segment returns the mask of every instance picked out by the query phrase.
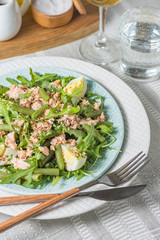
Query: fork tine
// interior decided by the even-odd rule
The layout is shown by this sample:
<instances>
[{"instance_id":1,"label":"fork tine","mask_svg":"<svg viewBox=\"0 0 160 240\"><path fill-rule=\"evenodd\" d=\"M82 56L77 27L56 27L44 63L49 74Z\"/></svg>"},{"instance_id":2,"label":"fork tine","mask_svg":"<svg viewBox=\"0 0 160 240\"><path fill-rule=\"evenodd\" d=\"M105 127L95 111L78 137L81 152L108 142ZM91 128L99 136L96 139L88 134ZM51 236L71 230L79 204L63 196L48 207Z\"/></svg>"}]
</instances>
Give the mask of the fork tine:
<instances>
[{"instance_id":1,"label":"fork tine","mask_svg":"<svg viewBox=\"0 0 160 240\"><path fill-rule=\"evenodd\" d=\"M136 160L138 159L136 158L139 158L142 153L143 155L143 151L142 151L139 153L128 162L121 167L113 173L117 174L124 170L131 164Z\"/></svg>"},{"instance_id":2,"label":"fork tine","mask_svg":"<svg viewBox=\"0 0 160 240\"><path fill-rule=\"evenodd\" d=\"M139 163L140 165L142 161L146 159L147 155L146 157L146 154L144 154L139 156L131 163L129 164L131 165L129 165L122 170L115 174L120 175L122 175L129 171L131 169L136 166L136 168Z\"/></svg>"},{"instance_id":3,"label":"fork tine","mask_svg":"<svg viewBox=\"0 0 160 240\"><path fill-rule=\"evenodd\" d=\"M126 182L127 181L137 174L149 161L149 158L146 162L145 160L147 159L147 156L143 162L142 160L142 163L136 167L135 168L133 171L128 172L126 176L120 176L119 178L121 182ZM137 171L134 171L135 170Z\"/></svg>"}]
</instances>

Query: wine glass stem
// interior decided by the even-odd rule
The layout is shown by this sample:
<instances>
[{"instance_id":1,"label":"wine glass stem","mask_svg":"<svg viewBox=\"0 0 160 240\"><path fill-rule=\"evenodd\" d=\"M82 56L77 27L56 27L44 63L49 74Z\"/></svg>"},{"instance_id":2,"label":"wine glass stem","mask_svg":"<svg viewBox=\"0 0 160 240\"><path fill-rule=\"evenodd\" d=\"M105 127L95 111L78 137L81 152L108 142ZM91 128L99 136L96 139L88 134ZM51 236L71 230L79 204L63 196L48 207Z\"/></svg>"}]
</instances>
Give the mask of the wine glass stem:
<instances>
[{"instance_id":1,"label":"wine glass stem","mask_svg":"<svg viewBox=\"0 0 160 240\"><path fill-rule=\"evenodd\" d=\"M99 28L98 37L95 45L96 45L97 48L106 48L107 42L105 32L106 16L106 9L107 11L106 7L99 7Z\"/></svg>"}]
</instances>

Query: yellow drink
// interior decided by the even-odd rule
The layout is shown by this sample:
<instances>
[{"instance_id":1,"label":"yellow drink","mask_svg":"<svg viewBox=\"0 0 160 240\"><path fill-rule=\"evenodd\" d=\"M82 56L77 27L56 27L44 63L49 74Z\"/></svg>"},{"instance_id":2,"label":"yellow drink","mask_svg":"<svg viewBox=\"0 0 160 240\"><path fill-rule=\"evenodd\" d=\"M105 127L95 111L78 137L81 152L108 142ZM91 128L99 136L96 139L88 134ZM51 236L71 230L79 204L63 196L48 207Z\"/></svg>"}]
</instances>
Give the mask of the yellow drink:
<instances>
[{"instance_id":1,"label":"yellow drink","mask_svg":"<svg viewBox=\"0 0 160 240\"><path fill-rule=\"evenodd\" d=\"M102 7L110 7L110 6L118 4L121 0L87 0L88 2L99 7L101 6Z\"/></svg>"},{"instance_id":2,"label":"yellow drink","mask_svg":"<svg viewBox=\"0 0 160 240\"><path fill-rule=\"evenodd\" d=\"M18 3L20 7L21 7L21 6L23 2L23 0L17 0Z\"/></svg>"}]
</instances>

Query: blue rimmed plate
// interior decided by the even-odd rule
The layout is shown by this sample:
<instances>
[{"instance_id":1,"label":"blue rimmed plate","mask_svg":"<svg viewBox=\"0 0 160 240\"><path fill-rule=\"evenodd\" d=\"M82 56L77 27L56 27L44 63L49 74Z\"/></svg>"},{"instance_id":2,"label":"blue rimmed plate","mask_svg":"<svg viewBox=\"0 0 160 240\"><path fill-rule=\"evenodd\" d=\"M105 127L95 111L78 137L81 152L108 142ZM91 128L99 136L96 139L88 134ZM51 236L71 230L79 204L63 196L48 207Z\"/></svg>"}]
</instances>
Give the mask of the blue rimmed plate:
<instances>
[{"instance_id":1,"label":"blue rimmed plate","mask_svg":"<svg viewBox=\"0 0 160 240\"><path fill-rule=\"evenodd\" d=\"M102 175L108 170L115 161L118 155L119 151L111 150L107 150L103 156L103 157L98 159L98 160L91 170L92 171L91 176L84 176L81 180L77 181L75 177L68 179L61 179L57 185L53 186L52 187L52 183L45 184L45 186L41 189L30 189L14 184L6 184L0 185L0 188L4 189L11 193L23 195L31 194L54 193L61 193L73 188L78 187L100 177ZM116 129L115 136L117 140L111 147L115 149L120 150L123 142L124 134L124 125L122 115L120 110L116 102L109 92L103 87L98 83L88 78L87 76L83 75L87 81L87 90L100 95L104 98L104 107L105 115L108 120L113 123L113 124ZM82 76L82 74L70 70L57 68L49 66L47 67L33 67L32 70L43 74L46 73L56 73L65 77L70 76L78 77ZM12 72L7 73L7 74L0 77L0 85L10 86L6 81L6 77L16 78L18 75L22 75L28 79L30 79L29 68L20 69Z\"/></svg>"}]
</instances>

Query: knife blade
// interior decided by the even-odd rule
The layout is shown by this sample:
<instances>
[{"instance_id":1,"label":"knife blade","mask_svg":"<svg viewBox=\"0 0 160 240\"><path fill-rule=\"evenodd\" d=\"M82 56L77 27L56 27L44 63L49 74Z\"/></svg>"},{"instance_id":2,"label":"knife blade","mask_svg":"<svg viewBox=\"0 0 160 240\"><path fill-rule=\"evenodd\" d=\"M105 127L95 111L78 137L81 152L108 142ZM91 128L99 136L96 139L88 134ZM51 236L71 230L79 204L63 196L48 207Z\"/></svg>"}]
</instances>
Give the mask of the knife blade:
<instances>
[{"instance_id":1,"label":"knife blade","mask_svg":"<svg viewBox=\"0 0 160 240\"><path fill-rule=\"evenodd\" d=\"M91 197L96 199L108 201L119 200L127 198L132 196L142 191L146 186L147 185L136 185L138 186L133 186L125 187L110 189L99 190L87 192L79 192L79 195L78 193L77 197L80 196L80 197L85 196Z\"/></svg>"}]
</instances>

